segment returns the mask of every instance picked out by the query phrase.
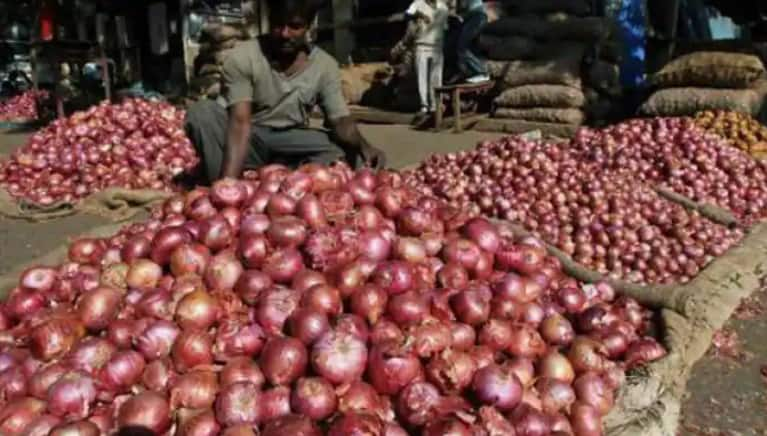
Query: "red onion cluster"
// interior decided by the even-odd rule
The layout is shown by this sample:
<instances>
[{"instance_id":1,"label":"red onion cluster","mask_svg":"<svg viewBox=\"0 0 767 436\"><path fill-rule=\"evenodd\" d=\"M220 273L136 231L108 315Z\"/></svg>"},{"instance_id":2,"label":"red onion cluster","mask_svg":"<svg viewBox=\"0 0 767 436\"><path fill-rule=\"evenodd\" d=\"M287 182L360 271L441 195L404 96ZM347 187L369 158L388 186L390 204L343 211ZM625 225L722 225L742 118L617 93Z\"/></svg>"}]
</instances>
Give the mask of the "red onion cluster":
<instances>
[{"instance_id":1,"label":"red onion cluster","mask_svg":"<svg viewBox=\"0 0 767 436\"><path fill-rule=\"evenodd\" d=\"M494 142L482 143L475 151L432 156L417 170L405 176L408 182L427 194L434 194L457 206L462 204L479 209L482 213L517 222L544 240L556 246L581 264L609 276L640 283L664 283L687 282L714 258L721 255L743 237L742 231L728 229L661 197L648 185L643 183L621 164L615 168L578 152L571 143L543 143L514 138L507 138Z\"/></svg>"},{"instance_id":2,"label":"red onion cluster","mask_svg":"<svg viewBox=\"0 0 767 436\"><path fill-rule=\"evenodd\" d=\"M144 223L130 225L109 239L81 239L71 244L68 262L57 267L34 267L25 272L0 311L0 433L5 435L80 432L86 434L109 434L120 428L139 427L157 434L287 435L412 434L601 434L601 418L609 411L625 370L663 357L666 351L650 336L650 313L631 298L620 297L606 284L584 285L565 275L536 239L515 237L512 231L406 187L398 173L310 165L293 172L274 164L240 180L226 180L169 199Z\"/></svg>"},{"instance_id":3,"label":"red onion cluster","mask_svg":"<svg viewBox=\"0 0 767 436\"><path fill-rule=\"evenodd\" d=\"M25 146L15 152L8 161L0 163L0 186L8 191L12 196L47 206L57 201L73 201L110 187L167 190L173 186L173 177L196 166L198 159L182 127L184 112L165 103L132 99L116 105L103 103L65 119L59 119L33 135Z\"/></svg>"},{"instance_id":4,"label":"red onion cluster","mask_svg":"<svg viewBox=\"0 0 767 436\"><path fill-rule=\"evenodd\" d=\"M37 105L38 101L46 99L49 95L47 91L43 90L36 91L30 90L23 93L0 102L0 122L24 122L38 119L38 114Z\"/></svg>"},{"instance_id":5,"label":"red onion cluster","mask_svg":"<svg viewBox=\"0 0 767 436\"><path fill-rule=\"evenodd\" d=\"M581 129L571 144L574 150L604 168L627 173L633 178L655 185L663 185L678 193L700 202L717 205L730 211L748 223L767 217L767 164L751 157L748 153L730 146L725 140L696 126L692 118L658 118L648 120L642 119L631 120L602 130Z\"/></svg>"}]
</instances>

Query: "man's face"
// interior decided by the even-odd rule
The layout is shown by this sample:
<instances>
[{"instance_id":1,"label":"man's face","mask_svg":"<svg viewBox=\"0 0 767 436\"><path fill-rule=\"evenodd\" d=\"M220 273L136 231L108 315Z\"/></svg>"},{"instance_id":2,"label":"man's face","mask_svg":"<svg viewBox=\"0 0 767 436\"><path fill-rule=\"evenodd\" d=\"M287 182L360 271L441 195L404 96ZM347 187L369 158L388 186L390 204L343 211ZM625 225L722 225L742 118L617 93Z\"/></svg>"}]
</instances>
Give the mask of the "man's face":
<instances>
[{"instance_id":1,"label":"man's face","mask_svg":"<svg viewBox=\"0 0 767 436\"><path fill-rule=\"evenodd\" d=\"M294 17L286 20L273 20L270 33L272 42L274 48L283 54L288 55L294 54L303 48L306 44L306 35L310 26L302 17Z\"/></svg>"}]
</instances>

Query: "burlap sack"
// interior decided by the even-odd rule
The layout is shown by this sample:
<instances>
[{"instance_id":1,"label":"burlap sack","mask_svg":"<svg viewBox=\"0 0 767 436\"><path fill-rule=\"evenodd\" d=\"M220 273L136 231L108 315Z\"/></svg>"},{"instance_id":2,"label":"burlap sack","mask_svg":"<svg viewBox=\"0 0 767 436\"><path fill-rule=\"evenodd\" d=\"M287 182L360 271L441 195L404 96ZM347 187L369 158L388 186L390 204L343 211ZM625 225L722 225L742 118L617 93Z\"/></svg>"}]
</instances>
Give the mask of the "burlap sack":
<instances>
[{"instance_id":1,"label":"burlap sack","mask_svg":"<svg viewBox=\"0 0 767 436\"><path fill-rule=\"evenodd\" d=\"M504 3L510 14L525 14L529 13L538 14L544 14L554 12L561 12L573 15L580 16L588 15L591 11L590 2L585 0L508 0Z\"/></svg>"},{"instance_id":2,"label":"burlap sack","mask_svg":"<svg viewBox=\"0 0 767 436\"><path fill-rule=\"evenodd\" d=\"M82 213L97 215L116 222L127 220L163 201L173 195L167 192L152 190L129 190L117 188L110 188L87 197L75 203L65 202L60 202L47 206L42 206L14 199L4 190L0 190L0 216L34 222L41 222Z\"/></svg>"},{"instance_id":3,"label":"burlap sack","mask_svg":"<svg viewBox=\"0 0 767 436\"><path fill-rule=\"evenodd\" d=\"M585 117L584 112L579 109L540 108L518 109L502 107L498 107L494 112L494 117L502 119L513 119L537 122L556 123L562 124L577 125L583 124Z\"/></svg>"},{"instance_id":4,"label":"burlap sack","mask_svg":"<svg viewBox=\"0 0 767 436\"><path fill-rule=\"evenodd\" d=\"M652 83L659 87L688 87L693 86L731 88L743 89L750 86L766 72L764 66L758 57L746 54L723 52L695 52L678 58L672 61L652 77Z\"/></svg>"},{"instance_id":5,"label":"burlap sack","mask_svg":"<svg viewBox=\"0 0 767 436\"><path fill-rule=\"evenodd\" d=\"M472 129L477 131L518 135L533 132L539 132L543 137L550 138L573 138L580 126L557 123L548 123L514 119L485 118L477 121L474 125Z\"/></svg>"},{"instance_id":6,"label":"burlap sack","mask_svg":"<svg viewBox=\"0 0 767 436\"><path fill-rule=\"evenodd\" d=\"M581 89L562 85L526 85L508 89L501 93L493 102L498 106L505 107L524 108L541 107L564 108L579 108L583 106L585 102L585 97Z\"/></svg>"},{"instance_id":7,"label":"burlap sack","mask_svg":"<svg viewBox=\"0 0 767 436\"><path fill-rule=\"evenodd\" d=\"M744 89L686 88L670 88L657 91L640 107L640 114L654 116L691 116L700 111L709 110L727 110L756 115L760 112L763 102L763 95L752 89Z\"/></svg>"},{"instance_id":8,"label":"burlap sack","mask_svg":"<svg viewBox=\"0 0 767 436\"><path fill-rule=\"evenodd\" d=\"M505 17L487 25L482 33L503 37L512 36L522 36L545 41L556 41L569 40L589 42L594 42L607 38L612 31L612 27L608 19L600 17L591 17L555 16L548 18L530 15Z\"/></svg>"},{"instance_id":9,"label":"burlap sack","mask_svg":"<svg viewBox=\"0 0 767 436\"><path fill-rule=\"evenodd\" d=\"M547 84L566 85L577 88L581 86L580 70L583 52L570 51L569 54L549 60L499 62L490 60L487 64L489 74L502 88L513 87L531 84Z\"/></svg>"},{"instance_id":10,"label":"burlap sack","mask_svg":"<svg viewBox=\"0 0 767 436\"><path fill-rule=\"evenodd\" d=\"M342 92L347 103L352 104L358 104L367 90L369 90L372 84L376 79L377 75L385 74L390 76L391 68L385 63L371 63L367 64L359 64L341 68L341 76Z\"/></svg>"}]
</instances>

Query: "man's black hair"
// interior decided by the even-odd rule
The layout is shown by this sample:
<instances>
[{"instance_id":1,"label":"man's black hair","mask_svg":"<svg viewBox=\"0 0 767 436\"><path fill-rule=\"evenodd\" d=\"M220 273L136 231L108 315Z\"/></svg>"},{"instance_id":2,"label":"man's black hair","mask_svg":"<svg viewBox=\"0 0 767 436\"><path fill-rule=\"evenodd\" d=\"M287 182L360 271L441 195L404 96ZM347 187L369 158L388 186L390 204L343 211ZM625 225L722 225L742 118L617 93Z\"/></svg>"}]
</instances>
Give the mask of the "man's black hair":
<instances>
[{"instance_id":1,"label":"man's black hair","mask_svg":"<svg viewBox=\"0 0 767 436\"><path fill-rule=\"evenodd\" d=\"M322 0L270 0L268 4L269 8L269 16L271 20L283 23L295 17L299 17L303 19L309 24L313 22L322 4Z\"/></svg>"}]
</instances>

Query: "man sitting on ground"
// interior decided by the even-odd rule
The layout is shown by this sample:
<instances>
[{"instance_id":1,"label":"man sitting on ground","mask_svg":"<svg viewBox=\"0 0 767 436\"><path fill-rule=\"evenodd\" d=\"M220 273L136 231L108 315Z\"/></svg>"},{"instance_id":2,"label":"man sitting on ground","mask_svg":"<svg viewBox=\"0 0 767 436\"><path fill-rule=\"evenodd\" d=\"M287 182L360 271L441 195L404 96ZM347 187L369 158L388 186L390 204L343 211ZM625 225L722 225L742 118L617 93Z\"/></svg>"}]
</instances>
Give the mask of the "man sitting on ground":
<instances>
[{"instance_id":1,"label":"man sitting on ground","mask_svg":"<svg viewBox=\"0 0 767 436\"><path fill-rule=\"evenodd\" d=\"M189 108L185 125L187 133L202 159L205 175L209 181L227 177L239 177L245 168L256 168L273 162L294 166L310 162L328 164L345 158L353 166L364 164L379 168L385 165L385 154L367 143L358 130L342 95L340 70L333 57L309 42L309 29L318 11L313 0L275 0L269 2L270 33L261 38L242 42L230 51L223 65L223 95L219 101L200 101ZM309 128L309 112L316 104L322 109L328 131Z\"/></svg>"}]
</instances>

